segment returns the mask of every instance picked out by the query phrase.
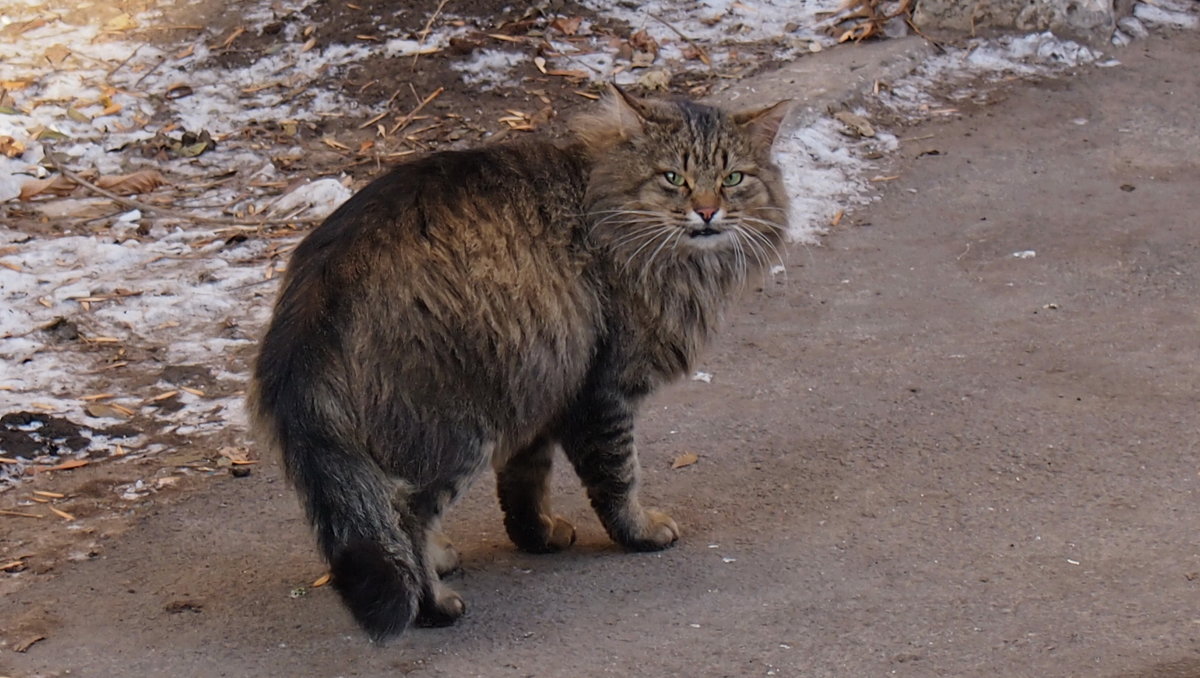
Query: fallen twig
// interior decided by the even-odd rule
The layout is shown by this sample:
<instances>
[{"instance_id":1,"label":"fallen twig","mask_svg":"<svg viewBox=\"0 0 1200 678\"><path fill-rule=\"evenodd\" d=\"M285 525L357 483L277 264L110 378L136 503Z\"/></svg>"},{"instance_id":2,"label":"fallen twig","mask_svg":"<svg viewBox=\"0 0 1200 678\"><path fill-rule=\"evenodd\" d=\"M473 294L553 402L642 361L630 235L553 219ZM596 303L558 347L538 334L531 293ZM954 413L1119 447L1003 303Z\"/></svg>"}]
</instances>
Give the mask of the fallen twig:
<instances>
[{"instance_id":1,"label":"fallen twig","mask_svg":"<svg viewBox=\"0 0 1200 678\"><path fill-rule=\"evenodd\" d=\"M701 61L711 70L715 71L712 61L706 50L705 50L697 44L689 37L669 22L653 13L647 13L650 17L661 23L672 31L697 52Z\"/></svg>"},{"instance_id":2,"label":"fallen twig","mask_svg":"<svg viewBox=\"0 0 1200 678\"><path fill-rule=\"evenodd\" d=\"M0 515L1 515L30 518L36 518L38 519L46 517L42 515L6 510L0 510Z\"/></svg>"},{"instance_id":3,"label":"fallen twig","mask_svg":"<svg viewBox=\"0 0 1200 678\"><path fill-rule=\"evenodd\" d=\"M272 225L305 224L319 223L315 220L262 220L217 218L186 214L124 197L100 187L68 169L48 146L45 150L45 156L61 174L77 184L128 208L164 217L209 224L232 226L241 226L250 225L258 227Z\"/></svg>"},{"instance_id":4,"label":"fallen twig","mask_svg":"<svg viewBox=\"0 0 1200 678\"><path fill-rule=\"evenodd\" d=\"M413 61L410 70L415 70L419 56L424 52L421 48L426 38L431 31L433 24L442 11L448 0L441 0L430 17L422 30L418 32L418 47L413 56Z\"/></svg>"},{"instance_id":5,"label":"fallen twig","mask_svg":"<svg viewBox=\"0 0 1200 678\"><path fill-rule=\"evenodd\" d=\"M412 122L413 118L428 104L443 93L445 87L438 87L436 90L426 97L411 111L403 118L390 130L388 134L392 135Z\"/></svg>"}]
</instances>

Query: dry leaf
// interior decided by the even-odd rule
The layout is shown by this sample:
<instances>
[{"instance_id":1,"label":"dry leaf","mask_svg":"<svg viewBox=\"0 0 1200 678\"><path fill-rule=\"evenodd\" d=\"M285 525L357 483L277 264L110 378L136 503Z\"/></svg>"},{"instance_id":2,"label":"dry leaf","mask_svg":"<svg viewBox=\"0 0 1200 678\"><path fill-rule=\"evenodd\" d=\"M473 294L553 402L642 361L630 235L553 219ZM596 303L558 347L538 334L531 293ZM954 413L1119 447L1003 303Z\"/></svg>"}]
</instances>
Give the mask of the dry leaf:
<instances>
[{"instance_id":1,"label":"dry leaf","mask_svg":"<svg viewBox=\"0 0 1200 678\"><path fill-rule=\"evenodd\" d=\"M240 464L252 463L246 450L235 447L224 447L219 450L220 455L228 459L233 463L242 463Z\"/></svg>"},{"instance_id":2,"label":"dry leaf","mask_svg":"<svg viewBox=\"0 0 1200 678\"><path fill-rule=\"evenodd\" d=\"M11 24L0 30L0 35L6 35L17 36L29 31L38 29L45 26L49 23L47 19L43 17L39 17L26 22Z\"/></svg>"},{"instance_id":3,"label":"dry leaf","mask_svg":"<svg viewBox=\"0 0 1200 678\"><path fill-rule=\"evenodd\" d=\"M874 137L876 133L873 127L867 119L862 116L846 111L836 112L833 117L843 124L847 128L843 133L848 133L854 136L867 137L867 138Z\"/></svg>"},{"instance_id":4,"label":"dry leaf","mask_svg":"<svg viewBox=\"0 0 1200 678\"><path fill-rule=\"evenodd\" d=\"M671 467L673 469L677 469L692 465L698 462L699 458L695 453L689 452L678 455L672 462Z\"/></svg>"},{"instance_id":5,"label":"dry leaf","mask_svg":"<svg viewBox=\"0 0 1200 678\"><path fill-rule=\"evenodd\" d=\"M16 643L13 647L14 652L25 653L31 646L40 641L45 639L45 636L41 635L34 635Z\"/></svg>"},{"instance_id":6,"label":"dry leaf","mask_svg":"<svg viewBox=\"0 0 1200 678\"><path fill-rule=\"evenodd\" d=\"M34 490L32 493L39 496L55 499L60 499L66 497L66 495L61 493L41 490Z\"/></svg>"},{"instance_id":7,"label":"dry leaf","mask_svg":"<svg viewBox=\"0 0 1200 678\"><path fill-rule=\"evenodd\" d=\"M637 51L646 52L656 57L659 50L658 42L643 29L638 31L631 35L628 42L633 49Z\"/></svg>"},{"instance_id":8,"label":"dry leaf","mask_svg":"<svg viewBox=\"0 0 1200 678\"><path fill-rule=\"evenodd\" d=\"M25 144L19 142L11 137L0 137L0 155L7 157L16 157L25 153Z\"/></svg>"},{"instance_id":9,"label":"dry leaf","mask_svg":"<svg viewBox=\"0 0 1200 678\"><path fill-rule=\"evenodd\" d=\"M542 74L546 74L546 59L540 56L534 57L534 62L535 66Z\"/></svg>"},{"instance_id":10,"label":"dry leaf","mask_svg":"<svg viewBox=\"0 0 1200 678\"><path fill-rule=\"evenodd\" d=\"M325 573L311 584L309 588L317 588L322 587L328 584L331 580L331 573Z\"/></svg>"},{"instance_id":11,"label":"dry leaf","mask_svg":"<svg viewBox=\"0 0 1200 678\"><path fill-rule=\"evenodd\" d=\"M72 54L71 50L62 44L54 44L47 48L43 55L52 66L56 68L62 65L66 58Z\"/></svg>"},{"instance_id":12,"label":"dry leaf","mask_svg":"<svg viewBox=\"0 0 1200 678\"><path fill-rule=\"evenodd\" d=\"M102 176L95 180L96 185L119 195L127 195L147 193L167 183L166 179L157 170L142 170L131 174L124 175Z\"/></svg>"},{"instance_id":13,"label":"dry leaf","mask_svg":"<svg viewBox=\"0 0 1200 678\"><path fill-rule=\"evenodd\" d=\"M99 403L90 403L84 407L86 413L90 416L98 418L128 418L127 408L121 408L117 405L113 404Z\"/></svg>"},{"instance_id":14,"label":"dry leaf","mask_svg":"<svg viewBox=\"0 0 1200 678\"><path fill-rule=\"evenodd\" d=\"M664 91L668 90L670 82L670 78L666 71L659 69L646 71L637 81L637 85L649 91L653 91L660 90Z\"/></svg>"},{"instance_id":15,"label":"dry leaf","mask_svg":"<svg viewBox=\"0 0 1200 678\"><path fill-rule=\"evenodd\" d=\"M572 36L576 34L581 26L582 22L582 17L573 17L569 18L561 17L557 17L549 23L550 27L568 36Z\"/></svg>"},{"instance_id":16,"label":"dry leaf","mask_svg":"<svg viewBox=\"0 0 1200 678\"><path fill-rule=\"evenodd\" d=\"M115 32L125 31L137 27L136 21L129 14L123 13L105 22L104 27L104 31Z\"/></svg>"},{"instance_id":17,"label":"dry leaf","mask_svg":"<svg viewBox=\"0 0 1200 678\"><path fill-rule=\"evenodd\" d=\"M46 179L34 179L28 180L22 184L19 199L25 201L44 195L58 196L70 194L77 186L74 182L61 175L56 175Z\"/></svg>"}]
</instances>

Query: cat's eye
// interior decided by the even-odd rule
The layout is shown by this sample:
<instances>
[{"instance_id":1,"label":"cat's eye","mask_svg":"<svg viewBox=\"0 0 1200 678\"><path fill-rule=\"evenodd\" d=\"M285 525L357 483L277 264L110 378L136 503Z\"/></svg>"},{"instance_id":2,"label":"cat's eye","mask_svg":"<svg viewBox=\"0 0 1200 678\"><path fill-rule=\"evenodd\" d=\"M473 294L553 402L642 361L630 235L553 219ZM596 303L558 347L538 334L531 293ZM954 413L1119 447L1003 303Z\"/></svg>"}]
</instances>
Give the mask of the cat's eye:
<instances>
[{"instance_id":1,"label":"cat's eye","mask_svg":"<svg viewBox=\"0 0 1200 678\"><path fill-rule=\"evenodd\" d=\"M722 184L726 187L730 187L735 186L741 183L743 179L743 172L735 171L728 174L723 180Z\"/></svg>"},{"instance_id":2,"label":"cat's eye","mask_svg":"<svg viewBox=\"0 0 1200 678\"><path fill-rule=\"evenodd\" d=\"M673 171L666 171L663 175L666 180L671 184L675 186L683 186L685 183L685 178L680 174Z\"/></svg>"}]
</instances>

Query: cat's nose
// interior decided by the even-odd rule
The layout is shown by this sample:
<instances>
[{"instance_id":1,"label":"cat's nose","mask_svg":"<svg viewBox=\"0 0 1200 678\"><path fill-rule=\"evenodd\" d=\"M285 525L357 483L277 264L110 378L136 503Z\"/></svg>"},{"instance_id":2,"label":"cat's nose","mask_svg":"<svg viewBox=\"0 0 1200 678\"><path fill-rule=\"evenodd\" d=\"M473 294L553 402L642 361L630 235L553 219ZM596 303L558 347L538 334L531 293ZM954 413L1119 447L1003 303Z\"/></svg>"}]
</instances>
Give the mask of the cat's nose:
<instances>
[{"instance_id":1,"label":"cat's nose","mask_svg":"<svg viewBox=\"0 0 1200 678\"><path fill-rule=\"evenodd\" d=\"M718 205L713 207L695 207L694 210L701 218L705 223L709 223L720 209Z\"/></svg>"}]
</instances>

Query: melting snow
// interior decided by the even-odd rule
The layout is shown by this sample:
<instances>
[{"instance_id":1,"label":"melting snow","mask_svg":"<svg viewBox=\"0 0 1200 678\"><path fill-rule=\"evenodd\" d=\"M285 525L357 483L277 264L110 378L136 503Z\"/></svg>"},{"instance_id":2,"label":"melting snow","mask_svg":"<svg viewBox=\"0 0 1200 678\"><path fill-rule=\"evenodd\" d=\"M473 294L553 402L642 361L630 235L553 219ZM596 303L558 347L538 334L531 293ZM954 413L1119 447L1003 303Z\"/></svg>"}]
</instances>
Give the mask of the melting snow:
<instances>
[{"instance_id":1,"label":"melting snow","mask_svg":"<svg viewBox=\"0 0 1200 678\"><path fill-rule=\"evenodd\" d=\"M97 371L100 354L85 354L53 343L40 329L63 317L76 324L84 341L114 341L153 352L162 364L228 365L230 352L248 347L269 315L277 263L267 251L286 249L299 235L274 242L253 236L243 241L224 230L154 226L137 236L147 218L127 210L107 234L39 237L0 229L0 413L29 408L31 401L78 422L87 421L80 395L103 390L109 375ZM121 155L106 150L149 137L139 121L164 111L188 129L230 132L255 119L299 120L344 113L355 104L319 87L319 78L363 59L372 49L364 44L307 49L297 41L232 71L205 67L210 48L198 40L189 54L168 54L154 47L121 41L99 41L97 28L55 23L0 42L0 80L29 80L36 83L20 95L43 103L0 118L0 134L24 143L28 150L17 158L0 158L0 202L13 199L24 180L41 174L42 147L30 132L47 127L70 137L57 150L77 163L108 172L119 169ZM773 39L792 27L786 51L830 42L815 28L822 16L839 8L842 0L786 0L617 3L584 0L585 4L612 13L659 40L662 58L681 59L685 43L667 24L711 48L714 61L726 60L738 41ZM820 118L805 127L783 132L776 148L792 201L792 239L813 240L843 206L870 199L869 166L830 118ZM1050 73L1096 60L1096 51L1042 34L974 43L933 58L879 98L898 112L919 116L932 99L927 92L948 82L966 87L973 78ZM214 399L184 393L182 410L161 416L188 433L199 435L242 423L237 397ZM330 179L306 184L273 204L255 204L282 216L304 208L326 214L350 194L340 182ZM267 156L236 146L172 165L172 173L204 175L213 167L236 167L268 177L276 173ZM483 87L503 86L526 55L500 50L483 50L457 66L467 82ZM551 67L587 70L597 80L611 79L617 66L610 52L563 44ZM457 29L445 28L420 41L392 36L376 48L398 57L445 45ZM64 44L85 66L45 78L42 53L52 44ZM238 6L248 25L273 20L279 11L299 11L311 0L284 5L261 0ZM1139 19L1185 25L1174 6L1161 0L1162 9L1138 4ZM185 81L193 93L178 99L136 97L125 91L164 92ZM245 375L227 370L216 375L220 381L244 382ZM882 132L874 143L895 146L895 138ZM106 116L103 97L120 107Z\"/></svg>"}]
</instances>

